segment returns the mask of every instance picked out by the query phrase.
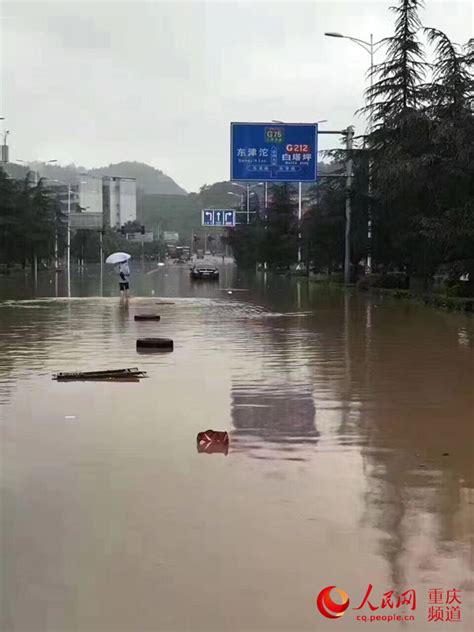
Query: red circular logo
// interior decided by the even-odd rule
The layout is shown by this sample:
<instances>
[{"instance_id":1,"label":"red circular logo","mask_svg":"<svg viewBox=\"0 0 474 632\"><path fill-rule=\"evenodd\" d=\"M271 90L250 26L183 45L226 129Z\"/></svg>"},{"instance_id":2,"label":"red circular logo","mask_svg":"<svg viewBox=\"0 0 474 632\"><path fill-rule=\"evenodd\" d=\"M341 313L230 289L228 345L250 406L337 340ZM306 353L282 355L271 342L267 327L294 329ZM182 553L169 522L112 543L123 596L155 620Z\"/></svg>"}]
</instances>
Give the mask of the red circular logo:
<instances>
[{"instance_id":1,"label":"red circular logo","mask_svg":"<svg viewBox=\"0 0 474 632\"><path fill-rule=\"evenodd\" d=\"M336 619L342 616L349 606L349 597L345 591L334 586L328 586L320 592L317 598L317 606L321 614L326 617L332 619ZM335 590L339 595L343 603L335 603L331 597L331 590Z\"/></svg>"}]
</instances>

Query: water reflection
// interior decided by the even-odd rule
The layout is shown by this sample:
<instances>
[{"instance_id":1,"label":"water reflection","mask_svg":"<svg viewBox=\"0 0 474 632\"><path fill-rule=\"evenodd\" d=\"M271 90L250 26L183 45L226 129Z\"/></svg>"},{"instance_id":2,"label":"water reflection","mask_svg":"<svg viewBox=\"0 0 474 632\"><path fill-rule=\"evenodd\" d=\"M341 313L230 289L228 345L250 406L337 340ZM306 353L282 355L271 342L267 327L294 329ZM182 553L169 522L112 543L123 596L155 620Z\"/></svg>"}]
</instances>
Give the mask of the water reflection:
<instances>
[{"instance_id":1,"label":"water reflection","mask_svg":"<svg viewBox=\"0 0 474 632\"><path fill-rule=\"evenodd\" d=\"M299 384L292 388L284 383L280 385L257 385L252 384L244 385L240 384L233 387L231 392L232 402L232 422L238 434L243 435L257 435L268 441L292 443L302 441L314 441L318 435L315 424L315 407L311 392L303 390Z\"/></svg>"}]
</instances>

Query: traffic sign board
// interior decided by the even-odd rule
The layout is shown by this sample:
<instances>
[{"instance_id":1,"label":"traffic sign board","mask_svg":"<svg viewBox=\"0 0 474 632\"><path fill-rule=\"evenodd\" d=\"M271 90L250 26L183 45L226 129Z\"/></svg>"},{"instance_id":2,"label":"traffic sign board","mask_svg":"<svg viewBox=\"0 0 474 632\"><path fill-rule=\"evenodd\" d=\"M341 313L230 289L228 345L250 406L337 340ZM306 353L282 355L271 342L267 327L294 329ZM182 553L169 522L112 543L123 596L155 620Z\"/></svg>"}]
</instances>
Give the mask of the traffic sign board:
<instances>
[{"instance_id":1,"label":"traffic sign board","mask_svg":"<svg viewBox=\"0 0 474 632\"><path fill-rule=\"evenodd\" d=\"M231 180L238 181L258 181L291 182L316 181L317 177L317 142L318 128L317 124L235 123L231 124Z\"/></svg>"},{"instance_id":2,"label":"traffic sign board","mask_svg":"<svg viewBox=\"0 0 474 632\"><path fill-rule=\"evenodd\" d=\"M231 209L202 209L202 225L212 227L230 227L235 226L235 210Z\"/></svg>"}]
</instances>

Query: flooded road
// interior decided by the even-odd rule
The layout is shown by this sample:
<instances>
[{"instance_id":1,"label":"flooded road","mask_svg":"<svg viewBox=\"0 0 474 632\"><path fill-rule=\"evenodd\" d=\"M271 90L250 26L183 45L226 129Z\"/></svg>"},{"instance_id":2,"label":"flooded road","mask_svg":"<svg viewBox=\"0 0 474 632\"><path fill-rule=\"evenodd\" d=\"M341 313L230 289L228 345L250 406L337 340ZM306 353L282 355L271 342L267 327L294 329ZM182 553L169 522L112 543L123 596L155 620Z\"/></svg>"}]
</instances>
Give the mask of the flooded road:
<instances>
[{"instance_id":1,"label":"flooded road","mask_svg":"<svg viewBox=\"0 0 474 632\"><path fill-rule=\"evenodd\" d=\"M370 299L302 281L260 276L246 278L229 265L223 267L219 284L190 284L187 267L174 266L134 275L129 308L119 305L114 277L108 274L101 281L94 269L73 278L72 299L64 298L65 288L45 273L40 279L36 299L28 283L7 277L0 279L0 349L2 624L3 631L287 631L388 629L419 630L473 630L473 548L474 530L473 413L474 319L466 315L450 314L411 304ZM50 376L57 371L139 367L149 374L139 383L56 382ZM338 622L322 616L315 601L321 589L334 585L348 594L351 603ZM207 429L229 431L229 454L197 453L196 434ZM174 353L137 355L137 337L160 335L174 339ZM161 322L134 322L134 314L153 311L161 314ZM387 616L415 619L365 622L359 617ZM392 607L382 596L394 590ZM358 610L371 584L369 600ZM174 304L155 305L166 298ZM403 592L407 603L396 603ZM415 591L416 605L407 591Z\"/></svg>"}]
</instances>

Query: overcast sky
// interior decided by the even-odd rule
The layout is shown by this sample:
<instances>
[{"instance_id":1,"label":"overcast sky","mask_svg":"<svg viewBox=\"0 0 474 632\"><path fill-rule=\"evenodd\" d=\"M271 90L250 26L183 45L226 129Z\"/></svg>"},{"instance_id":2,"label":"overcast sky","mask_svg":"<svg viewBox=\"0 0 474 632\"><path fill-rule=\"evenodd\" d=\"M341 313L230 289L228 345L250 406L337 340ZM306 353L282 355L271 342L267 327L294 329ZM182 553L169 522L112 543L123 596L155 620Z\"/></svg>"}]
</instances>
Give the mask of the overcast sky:
<instances>
[{"instance_id":1,"label":"overcast sky","mask_svg":"<svg viewBox=\"0 0 474 632\"><path fill-rule=\"evenodd\" d=\"M11 160L55 159L91 167L124 160L144 161L164 171L190 192L205 184L229 178L229 121L267 121L310 122L327 118L321 129L339 129L353 123L360 134L366 124L353 113L361 106L369 55L349 40L324 37L324 31L337 31L367 40L372 31L376 40L393 34L393 15L387 8L397 0L355 1L321 0L280 2L256 0L250 3L221 0L213 2L139 2L95 1L26 2L19 0L1 3L1 95L0 116L5 116L4 129L10 129ZM473 35L473 3L469 0L428 0L421 14L424 24L442 28L454 41L465 42ZM320 147L328 147L336 138L321 137Z\"/></svg>"}]
</instances>

